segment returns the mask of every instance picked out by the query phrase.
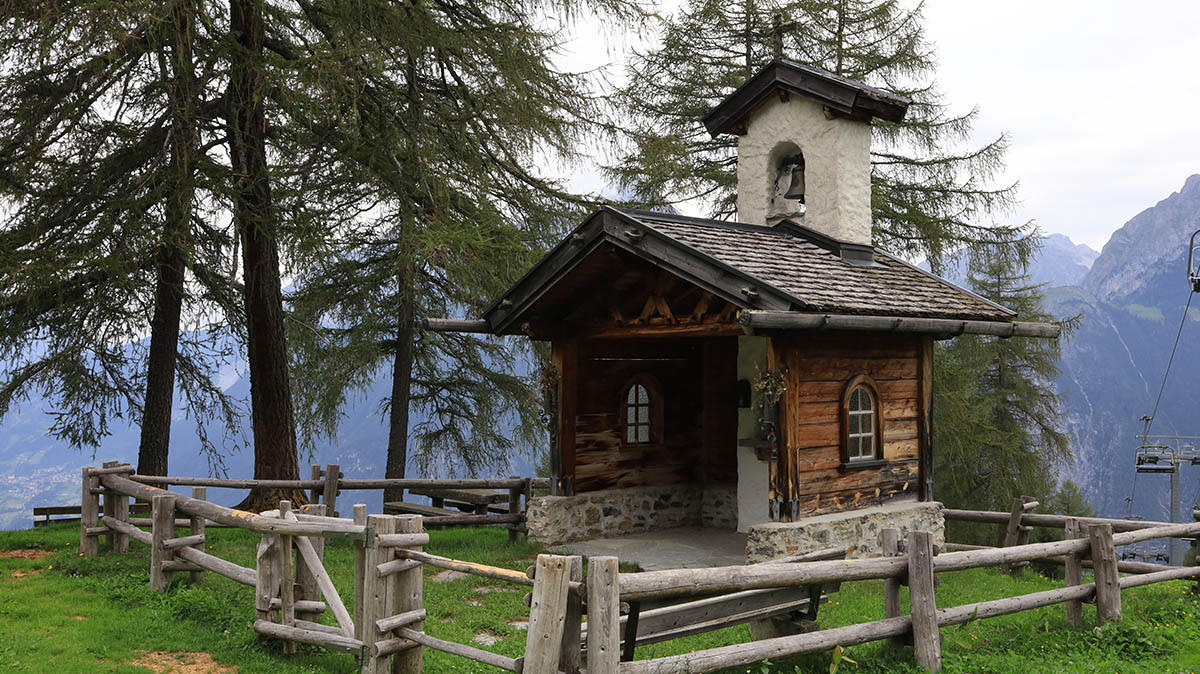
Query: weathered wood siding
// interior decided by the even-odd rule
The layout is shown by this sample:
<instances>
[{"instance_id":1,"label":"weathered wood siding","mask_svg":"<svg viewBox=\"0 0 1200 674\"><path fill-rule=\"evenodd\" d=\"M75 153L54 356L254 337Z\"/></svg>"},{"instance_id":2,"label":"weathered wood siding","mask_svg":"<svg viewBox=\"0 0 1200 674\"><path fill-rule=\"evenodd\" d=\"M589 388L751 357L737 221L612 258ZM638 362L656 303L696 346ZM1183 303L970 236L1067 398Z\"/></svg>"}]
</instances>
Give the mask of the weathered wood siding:
<instances>
[{"instance_id":1,"label":"weathered wood siding","mask_svg":"<svg viewBox=\"0 0 1200 674\"><path fill-rule=\"evenodd\" d=\"M782 519L851 509L881 503L900 496L917 495L920 487L921 417L924 406L921 399L921 349L924 337L912 335L871 335L860 333L781 333L773 336L774 361L786 368L787 388L781 411L783 447L775 473L775 491L782 502L778 504ZM871 377L879 387L883 437L883 457L888 463L881 467L842 470L840 407L847 382L858 373Z\"/></svg>"},{"instance_id":2,"label":"weathered wood siding","mask_svg":"<svg viewBox=\"0 0 1200 674\"><path fill-rule=\"evenodd\" d=\"M577 370L578 389L574 422L574 485L577 492L636 486L669 484L696 481L729 482L736 481L736 421L735 380L736 338L663 338L580 340ZM621 440L620 414L625 386L637 375L649 375L658 383L663 403L661 442L645 445L625 446Z\"/></svg>"}]
</instances>

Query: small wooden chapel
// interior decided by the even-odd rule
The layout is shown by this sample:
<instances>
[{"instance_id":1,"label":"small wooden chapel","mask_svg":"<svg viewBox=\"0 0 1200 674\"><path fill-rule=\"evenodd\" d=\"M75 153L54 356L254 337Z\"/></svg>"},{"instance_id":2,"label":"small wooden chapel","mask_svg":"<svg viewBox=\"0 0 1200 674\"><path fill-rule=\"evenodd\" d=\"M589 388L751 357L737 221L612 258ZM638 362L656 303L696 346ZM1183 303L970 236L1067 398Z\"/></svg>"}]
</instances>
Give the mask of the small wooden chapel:
<instances>
[{"instance_id":1,"label":"small wooden chapel","mask_svg":"<svg viewBox=\"0 0 1200 674\"><path fill-rule=\"evenodd\" d=\"M711 135L737 134L738 222L606 207L591 214L475 321L428 321L432 329L461 329L550 341L557 380L557 413L551 451L553 496L533 500L529 512L530 536L548 544L691 524L793 538L780 548L791 552L840 528L942 526L932 490L932 362L934 341L965 333L1057 338L1058 326L1018 322L1014 312L872 247L871 124L900 122L910 103L901 96L782 59L763 68L702 120Z\"/></svg>"}]
</instances>

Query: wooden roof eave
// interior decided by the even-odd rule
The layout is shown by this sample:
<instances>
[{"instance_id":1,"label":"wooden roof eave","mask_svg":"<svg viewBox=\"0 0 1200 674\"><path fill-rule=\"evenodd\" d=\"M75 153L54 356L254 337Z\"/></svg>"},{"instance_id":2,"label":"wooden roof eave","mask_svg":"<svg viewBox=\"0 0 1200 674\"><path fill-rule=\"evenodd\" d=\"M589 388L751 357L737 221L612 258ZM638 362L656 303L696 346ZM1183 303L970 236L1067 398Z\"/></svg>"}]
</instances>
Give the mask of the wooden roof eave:
<instances>
[{"instance_id":1,"label":"wooden roof eave","mask_svg":"<svg viewBox=\"0 0 1200 674\"><path fill-rule=\"evenodd\" d=\"M602 207L578 227L484 312L484 318L494 334L515 334L524 314L559 281L602 244L607 243L643 259L688 281L744 310L786 311L807 305L802 300L667 236L647 224L609 207Z\"/></svg>"},{"instance_id":2,"label":"wooden roof eave","mask_svg":"<svg viewBox=\"0 0 1200 674\"><path fill-rule=\"evenodd\" d=\"M1054 324L1013 321L998 321L939 318L882 316L843 314L826 314L784 311L742 311L738 321L747 328L773 330L846 330L934 334L940 340L963 334L977 334L1004 337L1059 338L1062 326Z\"/></svg>"}]
</instances>

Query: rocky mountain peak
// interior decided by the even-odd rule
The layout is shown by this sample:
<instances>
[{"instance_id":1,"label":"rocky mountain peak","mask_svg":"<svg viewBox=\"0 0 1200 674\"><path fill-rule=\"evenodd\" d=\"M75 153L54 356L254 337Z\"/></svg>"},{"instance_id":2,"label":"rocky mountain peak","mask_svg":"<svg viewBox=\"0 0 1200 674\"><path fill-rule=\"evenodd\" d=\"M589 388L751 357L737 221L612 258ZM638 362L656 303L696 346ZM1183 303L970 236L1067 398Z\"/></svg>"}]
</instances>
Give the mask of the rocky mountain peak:
<instances>
[{"instance_id":1,"label":"rocky mountain peak","mask_svg":"<svg viewBox=\"0 0 1200 674\"><path fill-rule=\"evenodd\" d=\"M1156 205L1141 212L1114 233L1082 282L1083 287L1102 300L1111 301L1133 294L1145 287L1151 276L1148 270L1178 269L1182 285L1183 273L1178 261L1186 256L1188 239L1195 228L1200 227L1200 174L1188 177L1181 190L1160 201Z\"/></svg>"}]
</instances>

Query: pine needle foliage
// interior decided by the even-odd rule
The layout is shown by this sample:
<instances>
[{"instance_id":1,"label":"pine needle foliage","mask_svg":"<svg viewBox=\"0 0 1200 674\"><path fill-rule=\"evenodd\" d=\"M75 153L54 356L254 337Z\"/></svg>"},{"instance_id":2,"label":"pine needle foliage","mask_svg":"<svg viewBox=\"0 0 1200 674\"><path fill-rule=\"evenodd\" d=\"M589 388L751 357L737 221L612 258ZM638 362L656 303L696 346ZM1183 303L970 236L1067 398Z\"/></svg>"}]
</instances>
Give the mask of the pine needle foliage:
<instances>
[{"instance_id":1,"label":"pine needle foliage","mask_svg":"<svg viewBox=\"0 0 1200 674\"><path fill-rule=\"evenodd\" d=\"M777 35L783 57L896 92L914 101L902 123L874 122L872 145L873 244L902 256L929 259L937 271L945 255L962 247L1010 247L1023 259L1028 256L1032 225L1009 225L1002 221L1014 203L1015 185L993 186L1009 142L1004 134L975 148L969 140L979 111L952 112L933 80L937 58L922 29L922 5L911 6L898 0L689 0L677 15L662 20L659 30L662 45L634 56L628 68L628 81L616 98L621 123L612 125L619 150L608 174L637 205L655 207L695 200L705 205L713 218L730 219L736 216L736 135L709 136L700 120L752 74L774 58Z\"/></svg>"},{"instance_id":2,"label":"pine needle foliage","mask_svg":"<svg viewBox=\"0 0 1200 674\"><path fill-rule=\"evenodd\" d=\"M1030 494L1045 504L1055 491L1055 466L1072 460L1068 437L1062 430L1061 401L1052 384L1059 371L1060 340L963 335L937 346L934 377L934 408L936 419L934 432L935 496L950 507L1007 511L1014 497ZM1012 257L993 253L975 257L969 268L969 284L978 294L1017 311L1020 320L1059 323L1067 339L1078 318L1060 320L1042 311L1040 286L1031 283L1024 265Z\"/></svg>"}]
</instances>

